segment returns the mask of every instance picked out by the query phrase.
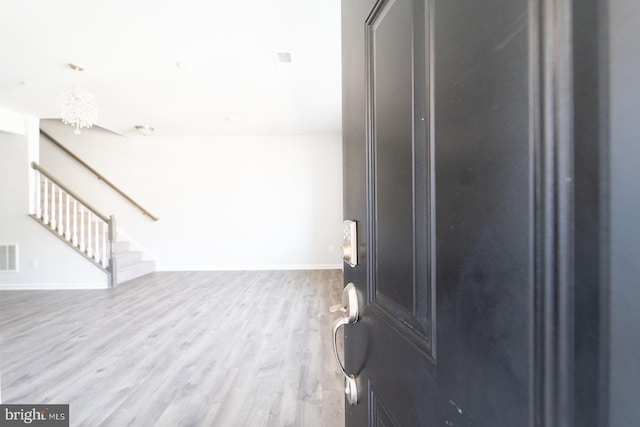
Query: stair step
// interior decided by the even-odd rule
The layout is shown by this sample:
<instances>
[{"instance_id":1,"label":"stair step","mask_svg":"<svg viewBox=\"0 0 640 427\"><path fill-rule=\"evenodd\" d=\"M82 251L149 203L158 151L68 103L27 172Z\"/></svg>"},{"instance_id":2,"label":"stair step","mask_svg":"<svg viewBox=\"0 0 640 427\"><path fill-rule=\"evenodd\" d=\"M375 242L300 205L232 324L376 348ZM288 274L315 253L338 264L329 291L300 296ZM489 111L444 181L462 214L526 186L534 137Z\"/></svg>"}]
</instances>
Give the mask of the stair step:
<instances>
[{"instance_id":1,"label":"stair step","mask_svg":"<svg viewBox=\"0 0 640 427\"><path fill-rule=\"evenodd\" d=\"M143 256L142 252L134 251L123 251L114 253L114 257L117 262L118 269L126 267L130 265L138 263L142 261L142 256Z\"/></svg>"},{"instance_id":2,"label":"stair step","mask_svg":"<svg viewBox=\"0 0 640 427\"><path fill-rule=\"evenodd\" d=\"M117 241L115 242L114 243L114 253L126 252L129 251L130 243L127 241Z\"/></svg>"},{"instance_id":3,"label":"stair step","mask_svg":"<svg viewBox=\"0 0 640 427\"><path fill-rule=\"evenodd\" d=\"M118 286L124 282L152 273L155 269L155 261L141 261L118 269L117 274Z\"/></svg>"}]
</instances>

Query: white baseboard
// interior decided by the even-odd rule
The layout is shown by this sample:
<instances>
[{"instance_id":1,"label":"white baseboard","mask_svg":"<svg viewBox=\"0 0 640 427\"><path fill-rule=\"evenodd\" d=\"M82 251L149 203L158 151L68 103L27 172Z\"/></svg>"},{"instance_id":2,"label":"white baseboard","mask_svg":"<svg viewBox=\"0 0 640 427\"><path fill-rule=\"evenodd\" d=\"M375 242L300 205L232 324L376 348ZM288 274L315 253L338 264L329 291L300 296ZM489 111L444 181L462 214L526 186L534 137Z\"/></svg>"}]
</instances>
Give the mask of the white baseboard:
<instances>
[{"instance_id":1,"label":"white baseboard","mask_svg":"<svg viewBox=\"0 0 640 427\"><path fill-rule=\"evenodd\" d=\"M4 284L0 283L0 291L7 290L85 290L108 289L108 283L98 282L92 283L34 283L12 284Z\"/></svg>"},{"instance_id":2,"label":"white baseboard","mask_svg":"<svg viewBox=\"0 0 640 427\"><path fill-rule=\"evenodd\" d=\"M248 266L239 265L235 266L204 266L200 267L188 266L185 268L174 268L168 269L160 267L155 270L158 271L258 271L281 270L342 270L343 266L342 264L314 264L312 265L266 265L258 266L254 265Z\"/></svg>"}]
</instances>

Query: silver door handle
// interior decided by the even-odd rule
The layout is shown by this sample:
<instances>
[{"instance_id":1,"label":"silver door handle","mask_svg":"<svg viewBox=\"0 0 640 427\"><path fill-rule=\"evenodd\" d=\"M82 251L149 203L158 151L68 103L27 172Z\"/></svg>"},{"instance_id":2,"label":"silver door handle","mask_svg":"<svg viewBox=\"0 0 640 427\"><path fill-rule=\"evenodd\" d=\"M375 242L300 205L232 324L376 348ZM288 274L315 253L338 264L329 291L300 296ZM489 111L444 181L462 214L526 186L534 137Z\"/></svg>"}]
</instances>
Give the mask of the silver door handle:
<instances>
[{"instance_id":1,"label":"silver door handle","mask_svg":"<svg viewBox=\"0 0 640 427\"><path fill-rule=\"evenodd\" d=\"M335 312L340 311L344 313L343 317L335 320L332 325L333 345L334 354L337 362L342 372L345 379L345 393L349 404L354 405L358 403L358 396L356 380L354 375L347 373L343 364L340 359L337 349L337 333L340 327L349 324L357 322L358 318L358 311L357 292L354 284L350 283L343 289L342 304L335 305L330 308L330 312Z\"/></svg>"},{"instance_id":2,"label":"silver door handle","mask_svg":"<svg viewBox=\"0 0 640 427\"><path fill-rule=\"evenodd\" d=\"M339 311L346 313L346 308L340 304L335 304L337 305L332 305L329 309L330 312L333 313Z\"/></svg>"}]
</instances>

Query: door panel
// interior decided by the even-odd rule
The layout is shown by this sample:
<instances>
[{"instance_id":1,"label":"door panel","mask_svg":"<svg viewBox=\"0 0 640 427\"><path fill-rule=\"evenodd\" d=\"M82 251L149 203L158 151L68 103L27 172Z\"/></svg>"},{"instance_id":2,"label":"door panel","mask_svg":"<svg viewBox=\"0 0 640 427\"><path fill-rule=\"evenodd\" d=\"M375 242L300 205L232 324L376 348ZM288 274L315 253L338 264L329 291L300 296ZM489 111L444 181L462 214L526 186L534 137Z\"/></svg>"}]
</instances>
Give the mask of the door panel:
<instances>
[{"instance_id":1,"label":"door panel","mask_svg":"<svg viewBox=\"0 0 640 427\"><path fill-rule=\"evenodd\" d=\"M411 3L393 0L386 3L369 23L370 31L369 39L371 99L370 104L372 123L373 158L371 163L373 179L375 227L373 244L375 248L374 291L373 299L383 308L393 313L397 307L400 311L412 313L414 301L413 249L412 180L412 70L411 27L403 24L411 19Z\"/></svg>"},{"instance_id":2,"label":"door panel","mask_svg":"<svg viewBox=\"0 0 640 427\"><path fill-rule=\"evenodd\" d=\"M424 12L423 3L399 0L380 2L367 21L366 46L367 55L368 111L370 122L370 137L367 145L368 163L367 181L369 186L368 217L376 220L370 220L370 244L376 249L372 254L369 301L371 307L398 329L426 351L430 351L430 313L431 291L428 258L431 252L428 247L430 234L427 230L428 210L427 175L431 169L428 164L425 114L415 116L414 109L425 112L426 95L423 89L426 85L424 44L420 42L414 49L414 40L424 40Z\"/></svg>"},{"instance_id":3,"label":"door panel","mask_svg":"<svg viewBox=\"0 0 640 427\"><path fill-rule=\"evenodd\" d=\"M434 118L436 186L436 270L438 337L438 365L439 392L485 425L527 425L531 420L534 357L533 348L534 209L533 148L532 76L530 70L528 1L492 2L450 2L437 2L434 33Z\"/></svg>"},{"instance_id":4,"label":"door panel","mask_svg":"<svg viewBox=\"0 0 640 427\"><path fill-rule=\"evenodd\" d=\"M537 47L536 4L527 0L486 2L405 0L343 0L343 121L345 218L358 221L360 265L345 268L345 283L352 282L358 287L361 310L359 322L345 326L345 369L356 376L361 401L355 406L347 405L347 425L452 425L521 426L534 424L536 354L534 350L536 319L535 304L537 189Z\"/></svg>"}]
</instances>

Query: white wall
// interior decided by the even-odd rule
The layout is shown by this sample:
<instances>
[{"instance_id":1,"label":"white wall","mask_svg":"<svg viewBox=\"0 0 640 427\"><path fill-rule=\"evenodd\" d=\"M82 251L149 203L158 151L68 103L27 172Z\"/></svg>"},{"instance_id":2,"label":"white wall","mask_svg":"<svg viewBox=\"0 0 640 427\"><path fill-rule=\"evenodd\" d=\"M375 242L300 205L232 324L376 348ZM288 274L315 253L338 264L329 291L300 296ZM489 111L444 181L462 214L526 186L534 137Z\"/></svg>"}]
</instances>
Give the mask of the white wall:
<instances>
[{"instance_id":1,"label":"white wall","mask_svg":"<svg viewBox=\"0 0 640 427\"><path fill-rule=\"evenodd\" d=\"M29 216L29 183L31 172L30 161L38 156L32 149L37 151L38 133L38 119L0 109L0 244L18 244L19 262L18 272L0 272L0 289L100 288L107 288L107 275L91 264Z\"/></svg>"},{"instance_id":2,"label":"white wall","mask_svg":"<svg viewBox=\"0 0 640 427\"><path fill-rule=\"evenodd\" d=\"M119 226L156 257L159 270L341 268L339 246L341 242L342 196L341 135L261 135L172 138L155 136L126 138L91 130L78 137L67 127L48 123L47 131L159 218L158 222L150 221L104 185L71 161L49 142L41 141L41 163L107 215L115 214Z\"/></svg>"}]
</instances>

